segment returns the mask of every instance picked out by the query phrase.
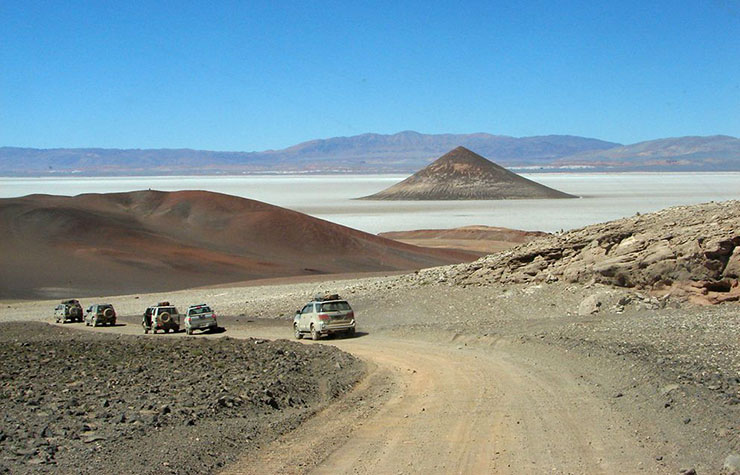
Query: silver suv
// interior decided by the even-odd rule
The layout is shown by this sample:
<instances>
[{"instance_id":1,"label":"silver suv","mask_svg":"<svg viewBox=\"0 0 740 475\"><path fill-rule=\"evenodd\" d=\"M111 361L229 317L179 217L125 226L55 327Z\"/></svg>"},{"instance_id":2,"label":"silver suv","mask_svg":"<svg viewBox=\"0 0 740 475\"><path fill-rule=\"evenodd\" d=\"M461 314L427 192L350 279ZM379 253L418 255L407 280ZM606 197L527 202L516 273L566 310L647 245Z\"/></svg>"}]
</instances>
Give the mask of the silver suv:
<instances>
[{"instance_id":1,"label":"silver suv","mask_svg":"<svg viewBox=\"0 0 740 475\"><path fill-rule=\"evenodd\" d=\"M168 302L161 302L156 305L147 308L143 315L142 324L145 333L153 332L154 334L158 330L162 329L165 333L171 331L178 332L180 327L180 316L176 308Z\"/></svg>"},{"instance_id":2,"label":"silver suv","mask_svg":"<svg viewBox=\"0 0 740 475\"><path fill-rule=\"evenodd\" d=\"M317 297L295 313L293 325L295 338L300 339L306 334L310 334L313 340L318 340L322 335L341 334L351 336L355 334L356 323L354 313L348 302L334 294L323 297Z\"/></svg>"},{"instance_id":3,"label":"silver suv","mask_svg":"<svg viewBox=\"0 0 740 475\"><path fill-rule=\"evenodd\" d=\"M198 304L189 307L184 317L184 323L186 334L191 335L194 329L207 330L216 330L218 327L216 315L208 305L204 304Z\"/></svg>"},{"instance_id":4,"label":"silver suv","mask_svg":"<svg viewBox=\"0 0 740 475\"><path fill-rule=\"evenodd\" d=\"M111 304L95 304L88 308L84 319L87 326L91 325L95 327L99 325L116 325L116 312Z\"/></svg>"}]
</instances>

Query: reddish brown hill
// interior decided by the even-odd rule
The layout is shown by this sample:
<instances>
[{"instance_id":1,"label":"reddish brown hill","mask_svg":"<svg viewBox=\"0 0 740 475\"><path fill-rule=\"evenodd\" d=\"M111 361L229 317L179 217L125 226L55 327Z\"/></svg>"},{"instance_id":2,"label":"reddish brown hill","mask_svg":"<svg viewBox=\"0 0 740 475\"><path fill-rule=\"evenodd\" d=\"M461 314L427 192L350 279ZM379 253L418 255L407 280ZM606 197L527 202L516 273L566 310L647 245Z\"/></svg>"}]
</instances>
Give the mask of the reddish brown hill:
<instances>
[{"instance_id":1,"label":"reddish brown hill","mask_svg":"<svg viewBox=\"0 0 740 475\"><path fill-rule=\"evenodd\" d=\"M204 191L161 192L141 191L128 193L79 195L75 197L40 195L0 200L0 298L51 297L159 291L253 279L299 275L407 270L473 259L470 254L420 248L379 237L261 202Z\"/></svg>"},{"instance_id":2,"label":"reddish brown hill","mask_svg":"<svg viewBox=\"0 0 740 475\"><path fill-rule=\"evenodd\" d=\"M502 251L523 243L548 235L547 233L536 231L524 231L499 227L482 226L478 225L447 229L430 229L407 231L386 232L378 234L383 237L418 246L461 250L469 252L473 252L483 255Z\"/></svg>"},{"instance_id":3,"label":"reddish brown hill","mask_svg":"<svg viewBox=\"0 0 740 475\"><path fill-rule=\"evenodd\" d=\"M464 147L457 147L423 169L401 182L375 194L362 198L370 200L488 200L511 199L574 198L575 196L564 193L527 179L507 170Z\"/></svg>"}]
</instances>

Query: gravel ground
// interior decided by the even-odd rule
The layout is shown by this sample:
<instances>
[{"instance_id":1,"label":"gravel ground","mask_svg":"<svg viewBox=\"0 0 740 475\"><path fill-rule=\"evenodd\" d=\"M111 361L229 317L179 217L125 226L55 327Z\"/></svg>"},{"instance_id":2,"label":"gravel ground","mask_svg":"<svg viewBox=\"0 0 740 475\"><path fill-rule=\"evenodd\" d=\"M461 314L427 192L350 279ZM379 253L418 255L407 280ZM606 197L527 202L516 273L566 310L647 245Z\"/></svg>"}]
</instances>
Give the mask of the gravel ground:
<instances>
[{"instance_id":1,"label":"gravel ground","mask_svg":"<svg viewBox=\"0 0 740 475\"><path fill-rule=\"evenodd\" d=\"M153 301L170 300L181 306L201 300L214 306L228 337L230 331L259 334L260 324L287 329L284 337L289 337L291 314L314 294L328 291L340 293L352 303L358 317L359 332L411 339L423 339L463 346L495 346L500 340L517 341L531 346L531 356L567 353L575 364L589 365L603 375L598 384L603 397L629 414L629 423L671 444L673 453L694 454L689 458L706 467L721 468L724 458L740 452L740 309L736 302L704 307L673 299L657 299L637 290L598 284L563 283L493 284L482 286L455 285L447 281L422 283L413 275L308 283L193 290L174 293L103 298L130 312L121 321L135 326L144 307ZM0 320L50 320L55 302L7 302L0 310ZM231 450L227 442L215 442L219 447L211 453ZM133 446L148 438L138 436L126 442ZM160 463L168 457L152 455Z\"/></svg>"},{"instance_id":2,"label":"gravel ground","mask_svg":"<svg viewBox=\"0 0 740 475\"><path fill-rule=\"evenodd\" d=\"M0 415L0 472L23 473L53 472L76 473L208 473L294 427L325 404L350 390L363 374L364 365L354 357L325 345L303 345L283 340L185 339L162 339L81 331L33 322L0 324Z\"/></svg>"}]
</instances>

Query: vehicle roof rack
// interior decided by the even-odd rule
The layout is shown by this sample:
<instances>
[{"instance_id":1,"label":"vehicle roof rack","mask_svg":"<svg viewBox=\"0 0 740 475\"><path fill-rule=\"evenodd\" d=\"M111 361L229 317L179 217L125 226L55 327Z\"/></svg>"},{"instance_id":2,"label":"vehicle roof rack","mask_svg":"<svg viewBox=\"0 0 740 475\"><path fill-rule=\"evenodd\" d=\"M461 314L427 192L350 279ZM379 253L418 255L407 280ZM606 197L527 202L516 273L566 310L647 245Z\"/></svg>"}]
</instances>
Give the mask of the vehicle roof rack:
<instances>
[{"instance_id":1,"label":"vehicle roof rack","mask_svg":"<svg viewBox=\"0 0 740 475\"><path fill-rule=\"evenodd\" d=\"M315 295L314 300L319 302L322 301L340 300L341 299L339 295L340 294L326 294L322 295Z\"/></svg>"}]
</instances>

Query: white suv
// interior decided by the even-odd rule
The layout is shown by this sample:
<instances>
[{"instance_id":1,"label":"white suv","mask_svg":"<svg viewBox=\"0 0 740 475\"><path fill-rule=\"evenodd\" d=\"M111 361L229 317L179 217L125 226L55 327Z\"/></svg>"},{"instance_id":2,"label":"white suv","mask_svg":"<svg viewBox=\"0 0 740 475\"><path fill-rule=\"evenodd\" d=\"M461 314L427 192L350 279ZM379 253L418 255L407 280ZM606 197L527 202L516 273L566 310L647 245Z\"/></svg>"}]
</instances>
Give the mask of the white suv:
<instances>
[{"instance_id":1,"label":"white suv","mask_svg":"<svg viewBox=\"0 0 740 475\"><path fill-rule=\"evenodd\" d=\"M176 308L168 302L161 302L156 305L147 308L142 319L142 325L144 329L144 333L156 333L157 330L163 330L165 333L171 331L178 333L180 326L180 316Z\"/></svg>"},{"instance_id":2,"label":"white suv","mask_svg":"<svg viewBox=\"0 0 740 475\"><path fill-rule=\"evenodd\" d=\"M340 333L349 336L354 335L356 326L355 315L348 302L340 299L337 294L321 297L317 297L295 313L293 325L295 338L299 339L303 338L304 334L309 333L313 340L318 340L321 336Z\"/></svg>"}]
</instances>

